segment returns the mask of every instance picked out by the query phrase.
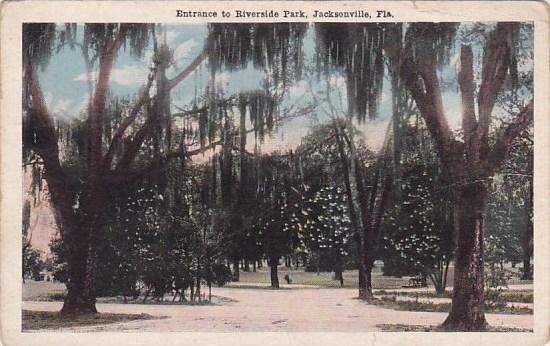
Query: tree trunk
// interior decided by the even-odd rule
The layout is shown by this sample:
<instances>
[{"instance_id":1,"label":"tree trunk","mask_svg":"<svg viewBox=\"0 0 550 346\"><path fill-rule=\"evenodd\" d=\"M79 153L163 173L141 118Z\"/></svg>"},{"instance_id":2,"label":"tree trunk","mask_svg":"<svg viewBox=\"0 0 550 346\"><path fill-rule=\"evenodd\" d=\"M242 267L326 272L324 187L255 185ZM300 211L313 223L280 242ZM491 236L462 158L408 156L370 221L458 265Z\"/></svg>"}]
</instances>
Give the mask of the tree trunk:
<instances>
[{"instance_id":1,"label":"tree trunk","mask_svg":"<svg viewBox=\"0 0 550 346\"><path fill-rule=\"evenodd\" d=\"M68 281L66 285L68 290L61 312L63 314L83 314L96 313L95 283L97 256L96 252L97 248L97 239L101 226L100 220L102 211L107 204L102 184L97 180L86 189L80 199L80 206L75 219L79 221L70 223L73 227L65 230L65 241L68 247Z\"/></svg>"},{"instance_id":2,"label":"tree trunk","mask_svg":"<svg viewBox=\"0 0 550 346\"><path fill-rule=\"evenodd\" d=\"M198 298L200 304L201 300L201 281L200 277L197 277L196 280L196 291L195 293Z\"/></svg>"},{"instance_id":3,"label":"tree trunk","mask_svg":"<svg viewBox=\"0 0 550 346\"><path fill-rule=\"evenodd\" d=\"M523 265L522 272L522 280L533 280L533 273L531 269L531 258L533 251L533 221L531 215L533 208L533 184L531 179L529 185L529 193L525 205L525 211L527 215L527 226L522 234L521 238L522 258ZM530 161L530 169L532 172L532 161Z\"/></svg>"},{"instance_id":4,"label":"tree trunk","mask_svg":"<svg viewBox=\"0 0 550 346\"><path fill-rule=\"evenodd\" d=\"M232 281L237 282L238 282L240 277L239 266L239 261L237 260L236 259L233 263L233 270L234 270L233 274Z\"/></svg>"},{"instance_id":5,"label":"tree trunk","mask_svg":"<svg viewBox=\"0 0 550 346\"><path fill-rule=\"evenodd\" d=\"M273 288L277 288L277 290L280 286L279 284L278 273L278 264L279 258L277 257L271 257L269 261L270 271L271 287Z\"/></svg>"},{"instance_id":6,"label":"tree trunk","mask_svg":"<svg viewBox=\"0 0 550 346\"><path fill-rule=\"evenodd\" d=\"M366 295L364 299L369 302L373 301L372 286L372 270L373 266L371 263L367 263L365 267L365 279Z\"/></svg>"},{"instance_id":7,"label":"tree trunk","mask_svg":"<svg viewBox=\"0 0 550 346\"><path fill-rule=\"evenodd\" d=\"M244 261L244 267L243 271L246 272L250 272L250 266L249 261L250 260L246 259Z\"/></svg>"},{"instance_id":8,"label":"tree trunk","mask_svg":"<svg viewBox=\"0 0 550 346\"><path fill-rule=\"evenodd\" d=\"M334 280L336 280L340 281L340 285L343 286L343 269L341 256L338 253L336 256L336 262L334 268Z\"/></svg>"},{"instance_id":9,"label":"tree trunk","mask_svg":"<svg viewBox=\"0 0 550 346\"><path fill-rule=\"evenodd\" d=\"M320 274L320 256L319 252L316 256L316 272L319 277Z\"/></svg>"},{"instance_id":10,"label":"tree trunk","mask_svg":"<svg viewBox=\"0 0 550 346\"><path fill-rule=\"evenodd\" d=\"M486 191L485 186L481 183L472 180L468 183L454 188L453 195L454 212L453 219L457 240L457 245L455 259L454 284L452 306L450 314L442 325L445 329L457 331L481 331L486 329L487 325L484 313L483 233L483 214Z\"/></svg>"},{"instance_id":11,"label":"tree trunk","mask_svg":"<svg viewBox=\"0 0 550 346\"><path fill-rule=\"evenodd\" d=\"M339 125L335 126L336 138L337 143L344 174L344 180L348 202L349 213L356 245L357 252L356 256L358 268L359 280L359 295L359 299L368 300L369 295L366 283L363 242L363 234L364 228L362 211L360 205L360 198L357 183L356 154L354 141L352 136L347 137L344 128L352 129L351 120L348 119L343 129ZM346 140L349 151L349 162L345 150L344 143Z\"/></svg>"},{"instance_id":12,"label":"tree trunk","mask_svg":"<svg viewBox=\"0 0 550 346\"><path fill-rule=\"evenodd\" d=\"M90 272L90 266L94 266L95 259L90 258L87 252L81 253L74 253L68 258L69 266L68 281L66 285L68 290L68 294L65 298L61 313L73 315L80 314L88 314L97 312L95 305L96 300L94 292L94 282L93 273Z\"/></svg>"}]
</instances>

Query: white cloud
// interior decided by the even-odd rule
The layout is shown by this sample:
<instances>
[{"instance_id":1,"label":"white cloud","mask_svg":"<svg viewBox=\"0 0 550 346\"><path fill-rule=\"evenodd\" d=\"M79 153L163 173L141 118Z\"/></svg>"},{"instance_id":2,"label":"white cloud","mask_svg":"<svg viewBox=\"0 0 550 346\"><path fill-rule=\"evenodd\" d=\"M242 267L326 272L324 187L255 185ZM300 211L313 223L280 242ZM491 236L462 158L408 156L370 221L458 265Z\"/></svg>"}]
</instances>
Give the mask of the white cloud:
<instances>
[{"instance_id":1,"label":"white cloud","mask_svg":"<svg viewBox=\"0 0 550 346\"><path fill-rule=\"evenodd\" d=\"M113 69L111 72L111 81L124 86L141 85L146 81L148 73L147 67L143 66L131 65L125 65L121 67ZM89 74L83 73L73 79L73 81L96 81L96 73Z\"/></svg>"},{"instance_id":2,"label":"white cloud","mask_svg":"<svg viewBox=\"0 0 550 346\"><path fill-rule=\"evenodd\" d=\"M73 104L73 101L68 99L59 99L52 108L52 112L55 113L67 113L70 109Z\"/></svg>"},{"instance_id":3,"label":"white cloud","mask_svg":"<svg viewBox=\"0 0 550 346\"><path fill-rule=\"evenodd\" d=\"M89 73L89 74L85 72L86 73L83 73L74 78L73 81L81 81L85 82L90 81L96 81L96 73L94 72Z\"/></svg>"},{"instance_id":4,"label":"white cloud","mask_svg":"<svg viewBox=\"0 0 550 346\"><path fill-rule=\"evenodd\" d=\"M180 32L172 30L168 30L167 32L166 30L166 42L169 46L175 42L180 33Z\"/></svg>"},{"instance_id":5,"label":"white cloud","mask_svg":"<svg viewBox=\"0 0 550 346\"><path fill-rule=\"evenodd\" d=\"M120 68L113 69L111 73L111 80L116 83L126 86L135 85L140 85L144 83L147 79L148 73L147 67L139 66L126 65Z\"/></svg>"},{"instance_id":6,"label":"white cloud","mask_svg":"<svg viewBox=\"0 0 550 346\"><path fill-rule=\"evenodd\" d=\"M196 45L196 41L194 39L190 39L177 46L175 50L174 51L174 60L177 64L178 63L182 60L187 58L192 48Z\"/></svg>"},{"instance_id":7,"label":"white cloud","mask_svg":"<svg viewBox=\"0 0 550 346\"><path fill-rule=\"evenodd\" d=\"M307 82L304 80L300 80L289 87L289 93L291 97L299 97L303 95L307 92L309 87Z\"/></svg>"}]
</instances>

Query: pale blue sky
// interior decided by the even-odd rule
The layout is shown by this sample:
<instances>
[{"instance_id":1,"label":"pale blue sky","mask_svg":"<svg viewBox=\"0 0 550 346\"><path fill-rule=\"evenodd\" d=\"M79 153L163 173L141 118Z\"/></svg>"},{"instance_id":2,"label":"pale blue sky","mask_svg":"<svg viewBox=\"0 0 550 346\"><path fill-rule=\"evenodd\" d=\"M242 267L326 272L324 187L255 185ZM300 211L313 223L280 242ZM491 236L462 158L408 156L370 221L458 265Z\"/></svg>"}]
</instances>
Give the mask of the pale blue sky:
<instances>
[{"instance_id":1,"label":"pale blue sky","mask_svg":"<svg viewBox=\"0 0 550 346\"><path fill-rule=\"evenodd\" d=\"M50 111L58 116L75 117L85 109L88 96L87 76L82 55L78 49L73 50L66 48L53 56L48 66L40 75L42 85ZM207 35L207 25L165 25L163 29L167 44L174 49L175 65L167 71L170 78L187 66L201 51ZM127 51L122 50L117 59L111 75L110 89L111 95L130 97L136 94L147 78L149 64L153 47L149 47L142 59L137 59L129 55ZM301 137L307 133L309 127L317 121L323 122L329 117L321 110L327 108L327 104L319 106L315 117L302 117L287 123L267 141L281 148L298 144ZM374 148L380 147L391 112L391 99L390 82L386 77L378 119L368 121L361 126L368 144ZM223 84L227 95L243 90L259 89L263 73L252 68L236 72L219 72L216 79ZM207 63L203 63L197 71L181 83L171 94L174 105L185 106L194 99L196 82L199 95L207 83L209 72ZM445 109L451 126L458 127L460 120L460 98L456 86L443 91ZM304 104L312 100L308 81L301 80L294 83L290 88L285 104L300 103ZM305 61L313 61L315 52L314 31L311 25L304 41ZM345 101L345 80L337 75L330 77L334 105L338 105L338 88L343 95ZM458 56L458 49L454 50L450 65L441 70L439 75L446 79L456 79ZM326 83L315 81L312 89L321 91L326 89ZM478 64L481 48L473 47Z\"/></svg>"}]
</instances>

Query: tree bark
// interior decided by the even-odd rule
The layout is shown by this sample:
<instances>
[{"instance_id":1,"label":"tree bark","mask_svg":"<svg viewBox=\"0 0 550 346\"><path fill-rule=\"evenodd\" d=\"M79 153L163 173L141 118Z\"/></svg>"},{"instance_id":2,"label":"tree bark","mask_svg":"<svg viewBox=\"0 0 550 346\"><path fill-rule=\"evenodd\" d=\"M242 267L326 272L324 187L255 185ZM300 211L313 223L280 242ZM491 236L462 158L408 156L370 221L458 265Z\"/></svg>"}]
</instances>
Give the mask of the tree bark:
<instances>
[{"instance_id":1,"label":"tree bark","mask_svg":"<svg viewBox=\"0 0 550 346\"><path fill-rule=\"evenodd\" d=\"M97 233L101 227L101 212L107 203L102 192L99 182L97 186L87 188L80 200L80 207L77 216L78 220L66 235L65 240L68 243L69 249L68 265L69 269L67 286L68 292L61 311L62 314L77 314L96 313L95 283L97 255Z\"/></svg>"},{"instance_id":2,"label":"tree bark","mask_svg":"<svg viewBox=\"0 0 550 346\"><path fill-rule=\"evenodd\" d=\"M455 265L452 306L451 311L442 326L448 330L461 331L480 331L486 329L487 325L484 312L484 286L483 245L483 215L486 193L486 189L483 182L470 181L459 187L455 187L453 193L454 212L453 221L456 232L457 242L455 257Z\"/></svg>"}]
</instances>

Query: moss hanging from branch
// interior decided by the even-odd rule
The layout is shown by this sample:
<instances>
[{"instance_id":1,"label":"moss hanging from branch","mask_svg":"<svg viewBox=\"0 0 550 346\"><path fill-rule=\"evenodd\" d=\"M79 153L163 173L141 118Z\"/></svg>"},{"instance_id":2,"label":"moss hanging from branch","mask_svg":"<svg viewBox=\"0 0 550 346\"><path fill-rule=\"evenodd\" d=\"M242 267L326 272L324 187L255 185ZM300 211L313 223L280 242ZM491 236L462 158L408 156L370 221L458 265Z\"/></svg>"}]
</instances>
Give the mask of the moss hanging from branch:
<instances>
[{"instance_id":1,"label":"moss hanging from branch","mask_svg":"<svg viewBox=\"0 0 550 346\"><path fill-rule=\"evenodd\" d=\"M274 97L264 91L253 91L239 94L239 110L242 118L246 116L246 111L248 110L250 118L250 122L252 123L255 135L260 141L264 140L266 129L269 133L273 130L277 113L276 110L276 101Z\"/></svg>"},{"instance_id":2,"label":"moss hanging from branch","mask_svg":"<svg viewBox=\"0 0 550 346\"><path fill-rule=\"evenodd\" d=\"M348 105L348 115L356 118L360 121L364 121L367 115L371 119L376 117L383 84L384 68L382 50L384 43L384 36L385 28L383 24L374 23L364 24L334 23L317 23L316 27L317 45L317 65L327 74L334 68L342 70L346 78Z\"/></svg>"},{"instance_id":3,"label":"moss hanging from branch","mask_svg":"<svg viewBox=\"0 0 550 346\"><path fill-rule=\"evenodd\" d=\"M435 57L437 66L443 66L448 64L452 53L453 46L453 42L458 26L456 23L412 23L408 28L405 41L410 42L411 48L411 53L416 61L421 61L428 57L425 55L433 52L437 53Z\"/></svg>"},{"instance_id":4,"label":"moss hanging from branch","mask_svg":"<svg viewBox=\"0 0 550 346\"><path fill-rule=\"evenodd\" d=\"M122 39L122 44L125 49L129 46L129 51L132 56L138 57L142 57L149 44L149 40L152 34L154 25L150 24L127 23L121 24L111 23L105 24L86 24L84 27L83 43L85 48L93 52L99 52L108 40L114 40L118 38Z\"/></svg>"},{"instance_id":5,"label":"moss hanging from branch","mask_svg":"<svg viewBox=\"0 0 550 346\"><path fill-rule=\"evenodd\" d=\"M268 71L277 86L281 81L286 87L289 78L296 80L301 78L301 70L303 63L302 41L308 26L304 23L278 23L238 24L217 23L209 25L209 34L207 40L207 45L210 67L213 72L219 71L223 69L231 71L246 68L251 61L255 68Z\"/></svg>"},{"instance_id":6,"label":"moss hanging from branch","mask_svg":"<svg viewBox=\"0 0 550 346\"><path fill-rule=\"evenodd\" d=\"M43 68L46 66L53 52L55 40L56 40L56 25L51 23L31 23L23 25L22 46L24 50L23 58L26 63L38 64Z\"/></svg>"}]
</instances>

